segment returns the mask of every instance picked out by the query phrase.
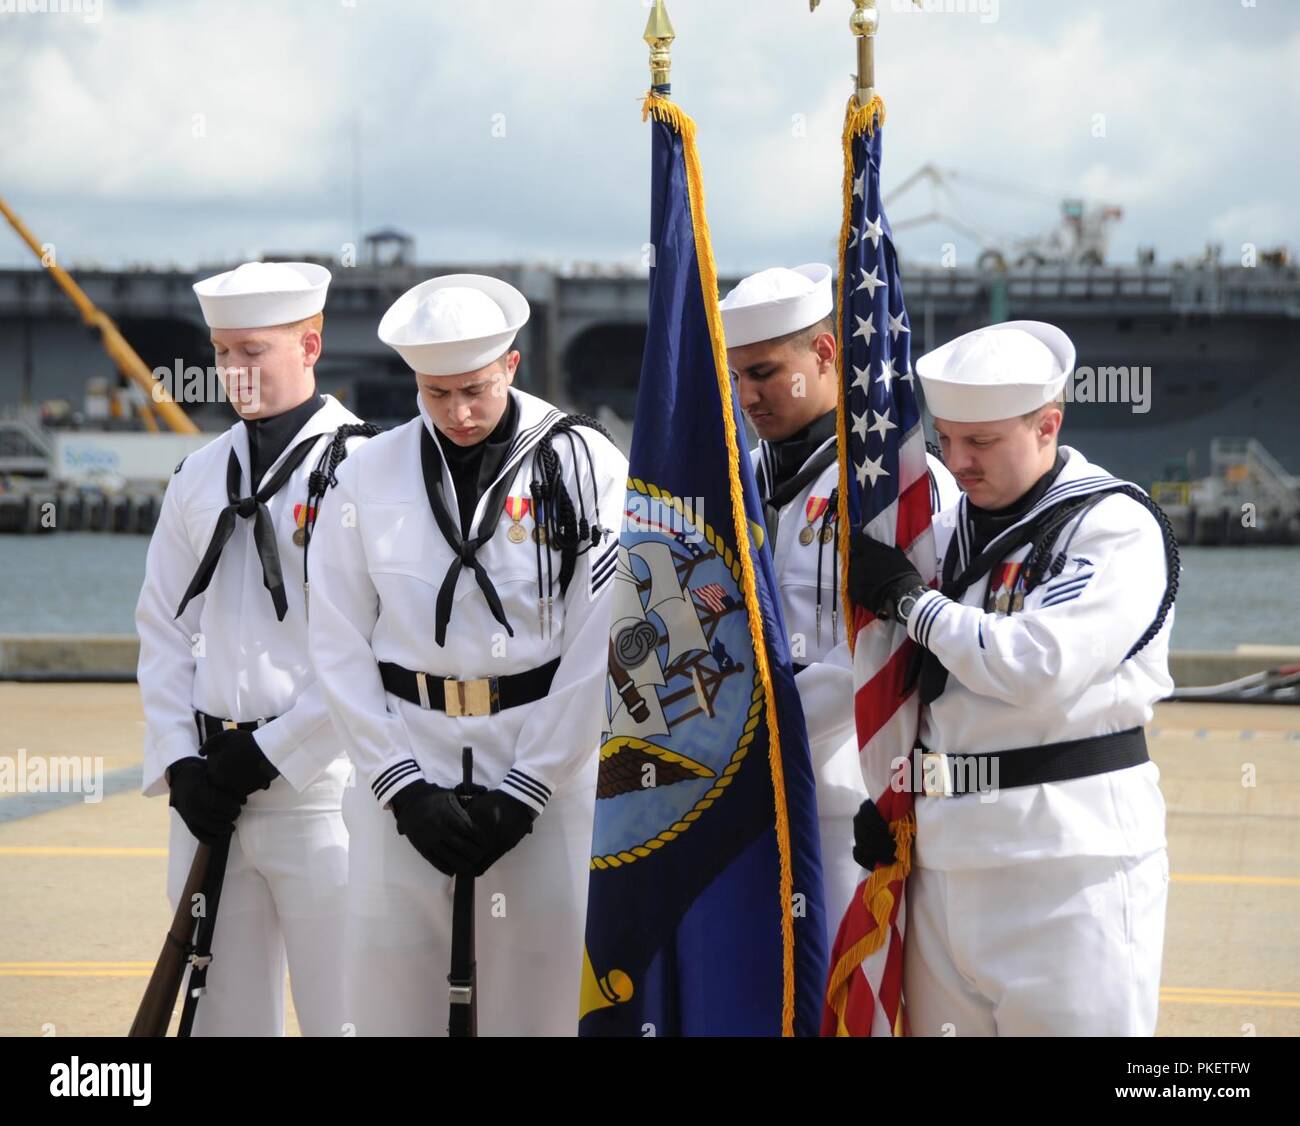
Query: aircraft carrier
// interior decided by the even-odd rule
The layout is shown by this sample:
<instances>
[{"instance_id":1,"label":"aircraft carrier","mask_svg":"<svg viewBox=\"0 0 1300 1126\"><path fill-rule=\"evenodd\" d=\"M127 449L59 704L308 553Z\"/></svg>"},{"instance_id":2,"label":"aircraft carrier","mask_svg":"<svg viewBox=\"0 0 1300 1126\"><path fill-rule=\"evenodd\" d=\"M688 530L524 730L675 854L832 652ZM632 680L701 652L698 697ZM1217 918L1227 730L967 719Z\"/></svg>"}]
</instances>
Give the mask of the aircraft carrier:
<instances>
[{"instance_id":1,"label":"aircraft carrier","mask_svg":"<svg viewBox=\"0 0 1300 1126\"><path fill-rule=\"evenodd\" d=\"M1276 476L1280 498L1296 485L1300 462L1300 272L1281 252L1250 266L1226 265L1211 254L1193 263L1115 265L984 262L956 269L903 265L914 355L989 321L1042 318L1061 325L1077 343L1079 364L1066 413L1065 439L1113 472L1147 486L1203 479L1236 457L1241 472ZM313 258L335 271L326 311L325 354L317 373L322 389L337 394L364 417L388 425L414 414L414 387L406 367L375 335L380 316L399 294L430 275L471 270L498 274L522 289L533 304L533 317L517 343L524 355L519 384L578 410L630 421L645 338L647 282L644 272L605 267L559 269L500 263L416 263L401 233L383 230L370 236L360 265L348 266L321 256L269 252L265 258ZM87 385L126 387L107 354L45 271L38 268L0 270L0 418L23 416L46 436L78 428L138 428L139 424L87 406ZM191 283L232 265L213 262L193 272L155 268L104 270L70 268L93 304L113 319L150 369L204 399L201 377L214 361ZM178 398L201 430L221 429L234 417L226 405ZM11 431L0 447L0 474L13 469L21 441ZM723 278L724 293L738 279Z\"/></svg>"}]
</instances>

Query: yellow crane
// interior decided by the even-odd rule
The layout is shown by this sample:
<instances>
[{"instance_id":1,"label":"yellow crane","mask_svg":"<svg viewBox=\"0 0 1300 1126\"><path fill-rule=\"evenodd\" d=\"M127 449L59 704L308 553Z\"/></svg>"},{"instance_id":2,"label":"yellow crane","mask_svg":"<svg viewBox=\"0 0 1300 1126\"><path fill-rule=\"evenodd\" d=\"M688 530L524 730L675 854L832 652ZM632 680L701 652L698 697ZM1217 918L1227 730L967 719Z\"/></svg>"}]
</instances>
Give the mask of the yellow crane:
<instances>
[{"instance_id":1,"label":"yellow crane","mask_svg":"<svg viewBox=\"0 0 1300 1126\"><path fill-rule=\"evenodd\" d=\"M111 318L97 308L68 272L47 256L41 244L1 197L0 211L74 305L87 325L98 332L103 346L121 373L145 393L142 415L147 429L156 433L158 428L150 402L173 433L198 434L198 428L171 397L162 384L155 380L151 371L125 338Z\"/></svg>"}]
</instances>

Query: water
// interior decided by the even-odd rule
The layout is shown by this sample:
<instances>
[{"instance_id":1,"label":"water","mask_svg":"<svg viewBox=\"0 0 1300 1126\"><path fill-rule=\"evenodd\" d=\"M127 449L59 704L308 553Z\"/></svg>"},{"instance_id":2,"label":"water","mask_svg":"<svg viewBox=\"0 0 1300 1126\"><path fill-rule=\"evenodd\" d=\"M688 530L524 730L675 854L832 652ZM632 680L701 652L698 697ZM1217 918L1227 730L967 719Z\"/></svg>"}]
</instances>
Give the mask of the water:
<instances>
[{"instance_id":1,"label":"water","mask_svg":"<svg viewBox=\"0 0 1300 1126\"><path fill-rule=\"evenodd\" d=\"M148 537L89 533L58 533L45 536L0 536L0 633L134 633L133 612L142 580ZM1173 648L1183 650L1230 650L1242 643L1300 645L1300 547L1273 546L1250 548L1183 548L1184 568L1175 617Z\"/></svg>"},{"instance_id":2,"label":"water","mask_svg":"<svg viewBox=\"0 0 1300 1126\"><path fill-rule=\"evenodd\" d=\"M1172 648L1183 650L1231 650L1241 643L1300 645L1300 546L1266 546L1250 548L1189 547L1181 549L1183 572L1176 606Z\"/></svg>"},{"instance_id":3,"label":"water","mask_svg":"<svg viewBox=\"0 0 1300 1126\"><path fill-rule=\"evenodd\" d=\"M0 633L29 633L134 634L134 607L143 579L149 537L141 535L59 532L46 535L0 535Z\"/></svg>"}]
</instances>

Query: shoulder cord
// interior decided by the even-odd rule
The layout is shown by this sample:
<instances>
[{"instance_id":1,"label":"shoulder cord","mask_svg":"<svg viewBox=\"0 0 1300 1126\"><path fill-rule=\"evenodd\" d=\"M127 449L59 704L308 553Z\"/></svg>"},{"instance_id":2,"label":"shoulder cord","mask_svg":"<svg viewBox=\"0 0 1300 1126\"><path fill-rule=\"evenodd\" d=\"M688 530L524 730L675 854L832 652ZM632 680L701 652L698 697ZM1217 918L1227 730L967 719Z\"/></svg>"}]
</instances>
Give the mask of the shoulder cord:
<instances>
[{"instance_id":1,"label":"shoulder cord","mask_svg":"<svg viewBox=\"0 0 1300 1126\"><path fill-rule=\"evenodd\" d=\"M318 512L318 507L329 488L337 485L336 472L338 467L347 456L347 440L356 437L373 437L383 432L381 427L370 423L353 423L340 426L322 452L309 476L306 509L304 516L303 569L304 590L308 590L308 552Z\"/></svg>"},{"instance_id":2,"label":"shoulder cord","mask_svg":"<svg viewBox=\"0 0 1300 1126\"><path fill-rule=\"evenodd\" d=\"M562 418L536 443L532 455L533 475L529 485L535 524L536 567L539 631L549 637L553 627L554 585L552 549L559 551L561 556L559 581L562 596L567 592L579 556L598 544L607 530L601 527L599 513L599 489L596 481L594 461L586 439L574 429L583 426L595 430L612 443L612 437L599 422L585 415L570 415ZM564 484L562 467L553 445L556 435L562 435L568 440L579 497L579 511L575 512L572 500ZM594 523L589 521L581 483L581 465L576 451L578 443L584 450L591 479ZM543 555L545 559L545 589L543 585Z\"/></svg>"},{"instance_id":3,"label":"shoulder cord","mask_svg":"<svg viewBox=\"0 0 1300 1126\"><path fill-rule=\"evenodd\" d=\"M568 415L559 420L538 442L533 464L540 477L533 483L542 502L541 518L546 529L546 543L560 553L560 593L568 589L578 557L600 542L604 532L611 529L602 528L594 459L584 437L572 433L575 426L586 426L614 442L603 425L584 415ZM586 504L582 496L582 480L577 458L573 459L573 475L577 483L581 515L573 509L573 501L564 485L564 471L554 447L555 434L570 434L583 444L591 477L591 500L593 504L594 526L586 518Z\"/></svg>"},{"instance_id":4,"label":"shoulder cord","mask_svg":"<svg viewBox=\"0 0 1300 1126\"><path fill-rule=\"evenodd\" d=\"M817 541L816 607L815 614L817 643L820 647L822 613L822 583L823 571L822 560L828 529L832 527L836 518L838 499L838 487L832 490L822 519L820 529L816 529ZM832 593L831 608L832 630L832 645L837 644L838 606L838 543L832 536L832 572L831 585Z\"/></svg>"},{"instance_id":5,"label":"shoulder cord","mask_svg":"<svg viewBox=\"0 0 1300 1126\"><path fill-rule=\"evenodd\" d=\"M1129 660L1148 645L1160 631L1176 599L1180 580L1180 556L1175 533L1165 513L1144 491L1129 483L1120 487L1089 495L1079 514L1079 523L1090 508L1106 497L1117 493L1130 497L1148 510L1160 526L1165 548L1167 572L1166 588L1155 617L1146 630L1124 657ZM1078 522L1060 552L1052 553L1052 545L1061 528L1079 509L1072 506L1061 519L1048 520L1036 541L1024 569L1026 595L1047 578L1054 578L1062 572L1066 563L1068 549L1078 529Z\"/></svg>"}]
</instances>

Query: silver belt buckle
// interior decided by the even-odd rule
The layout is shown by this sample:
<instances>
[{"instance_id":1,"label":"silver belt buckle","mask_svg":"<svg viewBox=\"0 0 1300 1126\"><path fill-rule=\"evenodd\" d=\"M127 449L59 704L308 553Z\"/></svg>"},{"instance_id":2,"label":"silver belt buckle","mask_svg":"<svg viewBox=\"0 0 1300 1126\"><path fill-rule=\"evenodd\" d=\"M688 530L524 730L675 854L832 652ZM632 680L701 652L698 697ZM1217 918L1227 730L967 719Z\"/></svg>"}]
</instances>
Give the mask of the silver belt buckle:
<instances>
[{"instance_id":1,"label":"silver belt buckle","mask_svg":"<svg viewBox=\"0 0 1300 1126\"><path fill-rule=\"evenodd\" d=\"M927 752L922 755L922 785L924 794L928 797L954 797L951 765L948 756L941 753Z\"/></svg>"},{"instance_id":2,"label":"silver belt buckle","mask_svg":"<svg viewBox=\"0 0 1300 1126\"><path fill-rule=\"evenodd\" d=\"M462 986L451 986L449 990L449 1003L455 1005L468 1005L472 1003L472 995L473 991L472 987Z\"/></svg>"},{"instance_id":3,"label":"silver belt buckle","mask_svg":"<svg viewBox=\"0 0 1300 1126\"><path fill-rule=\"evenodd\" d=\"M428 674L418 671L415 675L420 707L425 710L431 710L431 704L428 689Z\"/></svg>"},{"instance_id":4,"label":"silver belt buckle","mask_svg":"<svg viewBox=\"0 0 1300 1126\"><path fill-rule=\"evenodd\" d=\"M472 680L458 680L454 678L444 678L444 697L446 714L453 717L470 717L492 715L498 696L496 678L484 678Z\"/></svg>"},{"instance_id":5,"label":"silver belt buckle","mask_svg":"<svg viewBox=\"0 0 1300 1126\"><path fill-rule=\"evenodd\" d=\"M230 719L221 719L221 729L225 731L238 730L238 722Z\"/></svg>"}]
</instances>

